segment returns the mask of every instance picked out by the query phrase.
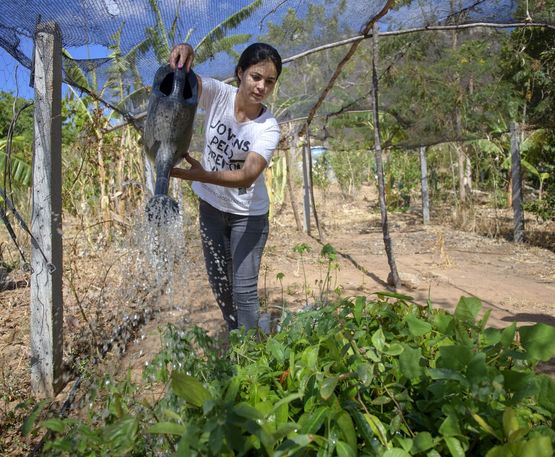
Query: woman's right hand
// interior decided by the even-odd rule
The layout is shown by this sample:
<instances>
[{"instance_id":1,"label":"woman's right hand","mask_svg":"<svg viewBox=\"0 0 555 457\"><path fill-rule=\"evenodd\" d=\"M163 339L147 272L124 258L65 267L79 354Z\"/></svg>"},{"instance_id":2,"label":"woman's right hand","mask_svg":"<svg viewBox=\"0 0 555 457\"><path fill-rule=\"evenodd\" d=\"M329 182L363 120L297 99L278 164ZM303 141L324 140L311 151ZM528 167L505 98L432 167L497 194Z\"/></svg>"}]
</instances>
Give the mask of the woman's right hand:
<instances>
[{"instance_id":1,"label":"woman's right hand","mask_svg":"<svg viewBox=\"0 0 555 457\"><path fill-rule=\"evenodd\" d=\"M175 45L172 50L169 57L169 64L172 69L181 68L185 67L187 73L189 72L193 62L194 58L194 49L187 43Z\"/></svg>"}]
</instances>

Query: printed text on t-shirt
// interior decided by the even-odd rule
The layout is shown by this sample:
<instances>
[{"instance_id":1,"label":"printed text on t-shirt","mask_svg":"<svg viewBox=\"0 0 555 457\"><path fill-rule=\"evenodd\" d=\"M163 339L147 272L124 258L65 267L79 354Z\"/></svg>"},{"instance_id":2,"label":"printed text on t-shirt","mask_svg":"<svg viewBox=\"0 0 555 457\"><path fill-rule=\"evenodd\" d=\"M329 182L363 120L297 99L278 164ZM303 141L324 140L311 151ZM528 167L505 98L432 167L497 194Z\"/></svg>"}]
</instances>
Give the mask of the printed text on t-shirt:
<instances>
[{"instance_id":1,"label":"printed text on t-shirt","mask_svg":"<svg viewBox=\"0 0 555 457\"><path fill-rule=\"evenodd\" d=\"M240 168L241 164L244 160L232 160L234 156L239 152L248 152L250 147L250 141L239 138L232 128L218 119L212 122L209 128L214 134L208 144L209 156L212 171L224 169L228 169L232 170Z\"/></svg>"}]
</instances>

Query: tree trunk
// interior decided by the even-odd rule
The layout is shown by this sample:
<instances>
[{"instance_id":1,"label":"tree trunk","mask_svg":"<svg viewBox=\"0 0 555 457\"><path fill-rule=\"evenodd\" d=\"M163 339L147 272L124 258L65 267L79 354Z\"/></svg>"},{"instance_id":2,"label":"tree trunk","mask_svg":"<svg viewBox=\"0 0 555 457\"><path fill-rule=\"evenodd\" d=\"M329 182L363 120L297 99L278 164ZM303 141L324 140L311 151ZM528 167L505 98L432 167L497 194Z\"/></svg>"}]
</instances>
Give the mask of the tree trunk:
<instances>
[{"instance_id":1,"label":"tree trunk","mask_svg":"<svg viewBox=\"0 0 555 457\"><path fill-rule=\"evenodd\" d=\"M395 288L399 288L401 284L395 261L393 250L393 244L389 234L387 211L385 196L384 176L380 135L378 99L378 73L377 69L378 65L379 50L378 45L378 28L375 23L373 27L372 48L372 96L374 129L375 151L375 159L377 172L379 193L379 200L381 215L381 221L384 243L391 274L391 281Z\"/></svg>"},{"instance_id":2,"label":"tree trunk","mask_svg":"<svg viewBox=\"0 0 555 457\"><path fill-rule=\"evenodd\" d=\"M511 171L512 193L512 205L514 216L514 242L524 242L524 218L522 204L521 171L520 144L520 127L516 122L512 122L510 127L511 133Z\"/></svg>"},{"instance_id":3,"label":"tree trunk","mask_svg":"<svg viewBox=\"0 0 555 457\"><path fill-rule=\"evenodd\" d=\"M311 223L310 216L311 212L310 201L310 190L311 186L309 169L310 163L309 155L310 153L309 149L306 145L306 140L302 148L302 159L303 177L303 198L304 220L304 230L309 236L311 233ZM306 134L308 135L308 130Z\"/></svg>"},{"instance_id":4,"label":"tree trunk","mask_svg":"<svg viewBox=\"0 0 555 457\"><path fill-rule=\"evenodd\" d=\"M428 177L426 155L426 149L423 145L419 149L420 162L421 168L421 190L422 208L422 212L423 224L428 225L430 222L430 207L429 202L428 181Z\"/></svg>"},{"instance_id":5,"label":"tree trunk","mask_svg":"<svg viewBox=\"0 0 555 457\"><path fill-rule=\"evenodd\" d=\"M285 147L284 151L286 166L286 174L287 186L291 204L292 209L296 223L297 231L302 232L302 225L300 219L296 200L292 180L293 178L291 170L291 157L288 149ZM290 128L290 132L292 135L291 143L290 144L290 148L294 150L296 147L297 139L296 135L293 137L293 128L291 124Z\"/></svg>"},{"instance_id":6,"label":"tree trunk","mask_svg":"<svg viewBox=\"0 0 555 457\"><path fill-rule=\"evenodd\" d=\"M319 240L323 243L324 239L319 220L315 200L314 194L313 177L313 167L311 149L310 136L310 132L307 127L307 137L306 148L308 148L308 153L307 155L309 167L308 168L309 172L310 192L310 196L313 214L318 232Z\"/></svg>"}]
</instances>

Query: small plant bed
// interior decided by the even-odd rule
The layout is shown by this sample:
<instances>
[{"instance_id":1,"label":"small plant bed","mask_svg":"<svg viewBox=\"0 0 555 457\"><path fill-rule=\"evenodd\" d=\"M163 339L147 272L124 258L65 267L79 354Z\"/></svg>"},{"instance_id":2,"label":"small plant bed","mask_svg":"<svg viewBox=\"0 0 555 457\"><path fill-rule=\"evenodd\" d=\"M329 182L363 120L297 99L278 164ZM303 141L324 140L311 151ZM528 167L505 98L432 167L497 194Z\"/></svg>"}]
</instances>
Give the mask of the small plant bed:
<instances>
[{"instance_id":1,"label":"small plant bed","mask_svg":"<svg viewBox=\"0 0 555 457\"><path fill-rule=\"evenodd\" d=\"M43 450L46 455L88 455L265 456L378 456L387 457L426 456L549 457L554 451L555 380L535 372L537 362L550 360L555 353L555 328L544 324L500 329L486 327L489 313L480 314L483 306L476 298L461 298L454 313L413 304L410 297L380 292L375 298L343 299L320 308L286 315L279 332L270 336L232 332L225 354L219 344L198 327L184 331L171 326L165 330L163 349L143 372L144 382L139 386L128 380L117 383L104 378L90 394L91 408L76 418L50 418L36 424L34 433L49 432ZM145 394L150 387L165 386L164 395L154 400Z\"/></svg>"}]
</instances>

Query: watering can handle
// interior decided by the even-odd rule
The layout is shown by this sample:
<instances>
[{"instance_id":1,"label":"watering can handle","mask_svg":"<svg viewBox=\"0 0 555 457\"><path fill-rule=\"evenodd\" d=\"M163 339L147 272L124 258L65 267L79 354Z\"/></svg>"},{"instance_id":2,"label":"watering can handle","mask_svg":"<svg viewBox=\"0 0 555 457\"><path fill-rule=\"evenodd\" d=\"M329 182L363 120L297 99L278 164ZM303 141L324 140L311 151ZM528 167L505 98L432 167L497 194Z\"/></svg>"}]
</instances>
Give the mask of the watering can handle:
<instances>
[{"instance_id":1,"label":"watering can handle","mask_svg":"<svg viewBox=\"0 0 555 457\"><path fill-rule=\"evenodd\" d=\"M174 97L179 98L183 94L185 90L185 86L187 78L187 73L184 66L183 68L176 68L174 75L172 94L170 94Z\"/></svg>"}]
</instances>

